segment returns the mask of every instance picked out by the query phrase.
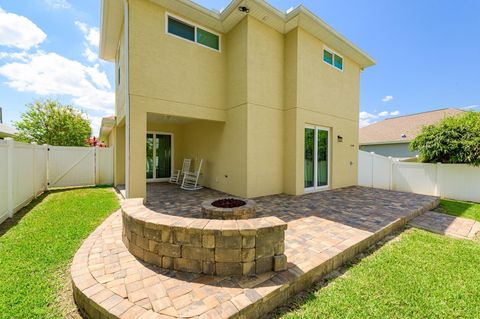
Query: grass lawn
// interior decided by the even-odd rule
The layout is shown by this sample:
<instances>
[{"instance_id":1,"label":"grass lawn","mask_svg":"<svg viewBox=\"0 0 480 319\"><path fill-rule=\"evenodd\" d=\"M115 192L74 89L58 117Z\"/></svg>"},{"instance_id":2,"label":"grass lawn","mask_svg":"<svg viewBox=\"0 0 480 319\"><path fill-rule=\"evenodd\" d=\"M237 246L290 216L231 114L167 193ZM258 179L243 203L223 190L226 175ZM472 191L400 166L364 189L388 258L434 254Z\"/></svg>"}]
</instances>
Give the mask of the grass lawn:
<instances>
[{"instance_id":1,"label":"grass lawn","mask_svg":"<svg viewBox=\"0 0 480 319\"><path fill-rule=\"evenodd\" d=\"M84 188L71 190L51 192L42 196L23 210L15 215L14 219L0 226L0 318L64 318L61 302L61 291L65 289L67 268L76 251L83 240L112 212L116 210L119 206L115 193L109 188Z\"/></svg>"},{"instance_id":2,"label":"grass lawn","mask_svg":"<svg viewBox=\"0 0 480 319\"><path fill-rule=\"evenodd\" d=\"M344 275L332 280L327 286L312 293L295 309L288 313L284 314L282 318L431 318L480 318L480 246L478 242L454 239L411 228L400 236L400 240L390 242L346 271Z\"/></svg>"},{"instance_id":3,"label":"grass lawn","mask_svg":"<svg viewBox=\"0 0 480 319\"><path fill-rule=\"evenodd\" d=\"M445 213L451 215L468 218L480 221L480 204L471 202L453 200L445 199L441 199L440 205L436 210L439 212Z\"/></svg>"}]
</instances>

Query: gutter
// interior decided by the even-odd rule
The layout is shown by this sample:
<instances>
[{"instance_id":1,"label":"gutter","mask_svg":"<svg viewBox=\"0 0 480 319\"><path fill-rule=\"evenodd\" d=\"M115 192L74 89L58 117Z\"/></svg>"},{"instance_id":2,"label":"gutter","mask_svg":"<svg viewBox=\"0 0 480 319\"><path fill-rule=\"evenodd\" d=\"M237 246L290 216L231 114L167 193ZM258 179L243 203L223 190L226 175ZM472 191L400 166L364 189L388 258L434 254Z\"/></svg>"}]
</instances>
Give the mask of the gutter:
<instances>
[{"instance_id":1,"label":"gutter","mask_svg":"<svg viewBox=\"0 0 480 319\"><path fill-rule=\"evenodd\" d=\"M130 156L130 111L129 88L129 19L128 0L124 0L124 45L125 67L125 132L125 182L126 198L129 198L129 184L130 178L129 174L130 172L129 168Z\"/></svg>"},{"instance_id":2,"label":"gutter","mask_svg":"<svg viewBox=\"0 0 480 319\"><path fill-rule=\"evenodd\" d=\"M363 143L361 142L360 141L359 146L380 145L397 144L407 144L413 141L413 139L409 140L403 140L397 141L399 140L393 141L388 141L370 142Z\"/></svg>"}]
</instances>

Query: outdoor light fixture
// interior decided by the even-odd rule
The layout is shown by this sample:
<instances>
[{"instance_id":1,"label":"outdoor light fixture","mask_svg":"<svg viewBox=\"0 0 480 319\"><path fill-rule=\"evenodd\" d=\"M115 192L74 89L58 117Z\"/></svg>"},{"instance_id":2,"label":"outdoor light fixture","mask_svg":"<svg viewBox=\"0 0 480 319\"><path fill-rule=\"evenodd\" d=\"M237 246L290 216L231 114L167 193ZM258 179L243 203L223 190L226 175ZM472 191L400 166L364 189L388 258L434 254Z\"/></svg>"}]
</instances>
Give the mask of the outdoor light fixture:
<instances>
[{"instance_id":1,"label":"outdoor light fixture","mask_svg":"<svg viewBox=\"0 0 480 319\"><path fill-rule=\"evenodd\" d=\"M248 14L250 10L249 9L248 7L244 6L239 6L238 9L240 12L246 13Z\"/></svg>"},{"instance_id":2,"label":"outdoor light fixture","mask_svg":"<svg viewBox=\"0 0 480 319\"><path fill-rule=\"evenodd\" d=\"M339 142L343 142L343 137L340 135L337 136L337 141Z\"/></svg>"}]
</instances>

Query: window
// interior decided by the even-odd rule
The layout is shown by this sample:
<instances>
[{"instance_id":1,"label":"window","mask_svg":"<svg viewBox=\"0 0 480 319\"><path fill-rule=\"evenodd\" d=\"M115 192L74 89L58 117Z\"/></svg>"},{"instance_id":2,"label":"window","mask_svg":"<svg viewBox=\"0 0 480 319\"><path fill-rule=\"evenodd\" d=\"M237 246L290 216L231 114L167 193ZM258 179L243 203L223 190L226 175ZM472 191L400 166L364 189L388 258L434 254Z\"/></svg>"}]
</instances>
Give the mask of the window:
<instances>
[{"instance_id":1,"label":"window","mask_svg":"<svg viewBox=\"0 0 480 319\"><path fill-rule=\"evenodd\" d=\"M343 59L340 57L336 55L335 54L334 61L334 66L341 70L343 69Z\"/></svg>"},{"instance_id":2,"label":"window","mask_svg":"<svg viewBox=\"0 0 480 319\"><path fill-rule=\"evenodd\" d=\"M323 58L324 62L333 66L340 70L343 70L343 58L339 55L328 49L324 49L323 54Z\"/></svg>"},{"instance_id":3,"label":"window","mask_svg":"<svg viewBox=\"0 0 480 319\"><path fill-rule=\"evenodd\" d=\"M324 50L324 61L329 64L332 64L333 60L333 54L330 52L326 50Z\"/></svg>"},{"instance_id":4,"label":"window","mask_svg":"<svg viewBox=\"0 0 480 319\"><path fill-rule=\"evenodd\" d=\"M200 28L197 28L197 42L201 44L216 50L219 50L219 37L216 35L204 30Z\"/></svg>"},{"instance_id":5,"label":"window","mask_svg":"<svg viewBox=\"0 0 480 319\"><path fill-rule=\"evenodd\" d=\"M195 40L195 27L191 26L180 21L169 16L168 19L168 31L169 33L180 37L188 40L193 41Z\"/></svg>"},{"instance_id":6,"label":"window","mask_svg":"<svg viewBox=\"0 0 480 319\"><path fill-rule=\"evenodd\" d=\"M215 50L220 52L220 36L204 29L183 21L177 18L167 15L167 32L172 35L191 41Z\"/></svg>"}]
</instances>

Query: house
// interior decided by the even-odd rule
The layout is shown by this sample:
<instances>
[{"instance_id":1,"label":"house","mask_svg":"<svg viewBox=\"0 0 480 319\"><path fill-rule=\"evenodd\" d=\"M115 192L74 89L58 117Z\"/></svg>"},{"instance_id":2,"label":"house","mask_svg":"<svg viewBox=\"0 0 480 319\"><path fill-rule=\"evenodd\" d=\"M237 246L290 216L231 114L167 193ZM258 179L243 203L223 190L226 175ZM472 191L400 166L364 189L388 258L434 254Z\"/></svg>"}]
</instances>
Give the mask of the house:
<instances>
[{"instance_id":1,"label":"house","mask_svg":"<svg viewBox=\"0 0 480 319\"><path fill-rule=\"evenodd\" d=\"M410 143L420 132L423 126L435 124L449 116L454 116L465 112L454 108L445 108L436 110L391 118L360 128L359 133L360 149L364 151L371 152L385 156L390 156L396 158L411 158L419 154L415 151L410 151L408 147Z\"/></svg>"},{"instance_id":2,"label":"house","mask_svg":"<svg viewBox=\"0 0 480 319\"><path fill-rule=\"evenodd\" d=\"M359 86L361 70L373 65L375 61L302 5L283 13L262 0L234 0L221 12L206 9L188 0L102 0L100 57L116 64L116 98L115 123L102 138L115 147L115 184L125 184L127 197L146 197L146 182L167 180L174 168L180 168L183 158L191 158L195 163L205 159L201 183L208 187L242 197L253 197L279 193L296 194L357 184Z\"/></svg>"},{"instance_id":3,"label":"house","mask_svg":"<svg viewBox=\"0 0 480 319\"><path fill-rule=\"evenodd\" d=\"M6 138L7 137L11 137L17 133L17 130L11 127L4 124L0 123L0 139Z\"/></svg>"},{"instance_id":4,"label":"house","mask_svg":"<svg viewBox=\"0 0 480 319\"><path fill-rule=\"evenodd\" d=\"M0 106L0 139L3 139L7 137L11 137L17 133L17 130L11 127L4 124L3 123L2 109Z\"/></svg>"}]
</instances>

